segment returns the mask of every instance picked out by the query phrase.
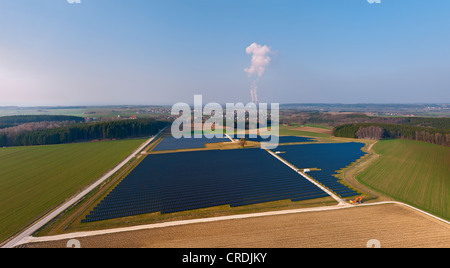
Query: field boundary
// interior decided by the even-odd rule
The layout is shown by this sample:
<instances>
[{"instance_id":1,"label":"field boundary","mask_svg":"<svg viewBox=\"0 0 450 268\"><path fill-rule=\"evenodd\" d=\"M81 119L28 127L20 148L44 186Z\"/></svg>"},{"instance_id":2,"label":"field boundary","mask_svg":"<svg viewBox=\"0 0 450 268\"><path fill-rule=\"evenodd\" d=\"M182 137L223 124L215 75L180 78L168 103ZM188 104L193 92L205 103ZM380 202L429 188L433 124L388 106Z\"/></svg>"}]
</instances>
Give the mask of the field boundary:
<instances>
[{"instance_id":1,"label":"field boundary","mask_svg":"<svg viewBox=\"0 0 450 268\"><path fill-rule=\"evenodd\" d=\"M167 126L154 136L149 139L143 144L139 147L131 154L124 160L114 168L108 172L95 182L74 197L70 199L66 202L60 206L56 208L48 214L42 217L34 223L4 244L1 248L12 248L16 246L25 238L30 236L52 220L67 209L81 200L85 196L100 185L105 181L112 176L130 161L135 157L145 148L158 136L167 128Z\"/></svg>"},{"instance_id":2,"label":"field boundary","mask_svg":"<svg viewBox=\"0 0 450 268\"><path fill-rule=\"evenodd\" d=\"M185 225L222 221L244 219L260 217L283 215L312 212L328 211L355 208L367 206L372 206L392 204L400 205L414 210L445 224L450 225L450 222L422 210L401 202L395 201L384 201L375 203L356 205L348 205L350 204L322 207L297 209L277 211L226 216L198 219L178 221L136 226L94 231L71 233L67 234L43 237L35 237L29 236L24 238L14 245L17 246L32 243L48 242L96 236L127 232L162 228Z\"/></svg>"}]
</instances>

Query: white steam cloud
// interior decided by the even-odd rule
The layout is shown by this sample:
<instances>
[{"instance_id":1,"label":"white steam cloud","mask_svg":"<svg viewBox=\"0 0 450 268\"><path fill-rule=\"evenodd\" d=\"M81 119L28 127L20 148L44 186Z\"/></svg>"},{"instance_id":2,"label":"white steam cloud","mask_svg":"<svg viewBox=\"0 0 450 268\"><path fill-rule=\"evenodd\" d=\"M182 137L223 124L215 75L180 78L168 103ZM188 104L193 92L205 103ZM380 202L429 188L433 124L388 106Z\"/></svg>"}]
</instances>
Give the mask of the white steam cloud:
<instances>
[{"instance_id":1,"label":"white steam cloud","mask_svg":"<svg viewBox=\"0 0 450 268\"><path fill-rule=\"evenodd\" d=\"M246 48L246 54L252 55L251 66L243 70L248 74L249 77L254 77L252 83L250 90L253 104L258 102L258 93L257 95L258 87L257 82L260 77L265 73L266 67L270 65L271 59L270 54L272 53L271 49L265 45L263 46L256 43L252 43L249 47Z\"/></svg>"}]
</instances>

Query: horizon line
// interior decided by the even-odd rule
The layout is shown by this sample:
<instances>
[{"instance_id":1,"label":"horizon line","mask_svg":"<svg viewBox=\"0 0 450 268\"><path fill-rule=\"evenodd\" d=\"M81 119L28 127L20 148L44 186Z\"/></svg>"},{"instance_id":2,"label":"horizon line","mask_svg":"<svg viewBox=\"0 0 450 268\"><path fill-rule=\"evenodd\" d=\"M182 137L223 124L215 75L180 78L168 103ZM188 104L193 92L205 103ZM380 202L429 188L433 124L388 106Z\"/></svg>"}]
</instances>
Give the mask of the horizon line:
<instances>
[{"instance_id":1,"label":"horizon line","mask_svg":"<svg viewBox=\"0 0 450 268\"><path fill-rule=\"evenodd\" d=\"M158 107L173 106L173 104L91 104L85 105L82 104L78 105L0 105L0 108L61 108L76 108L99 107L116 107L120 106L133 107ZM278 103L281 105L286 105L284 106L293 105L340 105L344 106L357 105L376 105L374 106L383 105L450 105L450 103L442 102L443 103L433 102L422 102L412 103L404 102L406 103L396 102L374 103L367 102L355 103L343 103L335 102L337 103L327 102L320 103L318 102L311 102L309 103Z\"/></svg>"}]
</instances>

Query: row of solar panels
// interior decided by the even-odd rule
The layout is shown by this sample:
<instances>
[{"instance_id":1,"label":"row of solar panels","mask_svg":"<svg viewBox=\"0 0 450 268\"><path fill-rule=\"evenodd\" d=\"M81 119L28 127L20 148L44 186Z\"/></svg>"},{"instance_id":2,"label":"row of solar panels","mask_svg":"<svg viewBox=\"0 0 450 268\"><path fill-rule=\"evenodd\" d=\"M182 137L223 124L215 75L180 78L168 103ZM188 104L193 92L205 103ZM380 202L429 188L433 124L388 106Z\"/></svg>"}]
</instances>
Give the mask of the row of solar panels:
<instances>
[{"instance_id":1,"label":"row of solar panels","mask_svg":"<svg viewBox=\"0 0 450 268\"><path fill-rule=\"evenodd\" d=\"M325 171L321 170L323 171L312 171L309 175L314 179L334 192L342 198L350 196L359 195L359 193L355 191L350 189L346 186L340 183L338 179L332 175L336 175L336 171Z\"/></svg>"},{"instance_id":2,"label":"row of solar panels","mask_svg":"<svg viewBox=\"0 0 450 268\"><path fill-rule=\"evenodd\" d=\"M209 202L213 201L222 202L233 203L233 200L239 200L239 201L264 197L268 195L278 195L282 194L299 195L322 192L318 187L309 185L307 186L291 186L287 189L285 186L271 187L263 187L246 190L241 190L238 188L212 194L205 192L201 195L194 194L190 196L183 196L182 201L189 203L195 202L199 200L202 202ZM139 205L148 204L157 207L163 207L167 205L169 206L181 201L177 196L165 196L160 199L155 199L149 192L149 195L136 196L140 201ZM135 202L131 198L125 201L115 199L113 202L103 202L96 207L93 211L99 211L97 210L107 211L119 208L125 208L129 206L131 202Z\"/></svg>"},{"instance_id":3,"label":"row of solar panels","mask_svg":"<svg viewBox=\"0 0 450 268\"><path fill-rule=\"evenodd\" d=\"M206 208L214 206L219 206L223 204L219 202L213 203L205 203L199 201L199 203L193 204L181 204L178 206L173 206L159 210L152 209L145 205L136 206L131 209L116 209L116 210L100 214L89 214L86 218L82 220L82 223L92 222L111 219L157 212L161 212L161 214L165 214L186 211L197 209ZM255 200L251 200L243 201L239 203L233 203L229 205L232 207L236 207L274 201L290 199L292 202L296 202L306 200L319 198L328 196L329 195L323 192L317 192L319 193L299 195L293 197L289 194L290 198L285 198L286 196L281 195L269 197L261 198Z\"/></svg>"},{"instance_id":4,"label":"row of solar panels","mask_svg":"<svg viewBox=\"0 0 450 268\"><path fill-rule=\"evenodd\" d=\"M95 218L104 217L104 216L121 214L128 211L133 211L146 210L148 213L161 211L162 214L169 213L176 211L180 211L196 209L204 207L210 207L224 205L223 200L214 199L214 201L198 199L194 201L175 204L157 204L141 203L134 205L132 209L125 207L117 207L112 210L108 210L89 214L86 218L88 219ZM265 202L289 199L311 199L328 196L322 191L317 191L307 192L300 194L293 192L268 194L264 196L259 196L256 198L243 198L238 202L231 203L225 205L230 205L231 207L235 207Z\"/></svg>"},{"instance_id":5,"label":"row of solar panels","mask_svg":"<svg viewBox=\"0 0 450 268\"><path fill-rule=\"evenodd\" d=\"M221 192L214 192L214 187L213 186L202 188L197 188L196 190L186 194L186 192L169 192L172 194L163 196L160 198L166 200L177 199L180 195L184 195L183 198L188 200L191 196L194 198L198 198L202 196L206 196L210 197L216 195L226 195L229 197L233 196L246 195L250 194L254 192L274 190L280 188L284 189L289 186L293 189L300 187L304 190L308 190L310 188L317 188L317 187L308 182L309 183L298 183L295 181L276 181L278 182L266 183L262 183L259 185L237 185L225 187L221 187ZM161 190L157 188L147 191L136 189L136 194L131 191L122 194L108 195L108 199L112 200L106 200L99 205L99 207L107 205L115 205L115 206L132 201L139 197L142 200L153 200L155 196L159 196ZM298 178L294 179L298 181Z\"/></svg>"},{"instance_id":6,"label":"row of solar panels","mask_svg":"<svg viewBox=\"0 0 450 268\"><path fill-rule=\"evenodd\" d=\"M118 204L111 203L107 203L100 205L93 210L91 214L98 216L121 210L129 210L130 206L134 208L147 207L151 212L161 211L165 214L165 211L170 211L179 210L184 207L191 209L199 208L201 205L212 206L229 204L232 206L240 206L237 204L250 203L257 203L266 202L266 199L272 198L279 199L286 199L318 195L325 193L316 187L291 187L288 189L282 187L262 188L249 191L242 191L234 194L233 191L218 193L214 195L183 197L181 200L175 196L171 198L155 199L138 197L140 201L136 203L132 200Z\"/></svg>"}]
</instances>

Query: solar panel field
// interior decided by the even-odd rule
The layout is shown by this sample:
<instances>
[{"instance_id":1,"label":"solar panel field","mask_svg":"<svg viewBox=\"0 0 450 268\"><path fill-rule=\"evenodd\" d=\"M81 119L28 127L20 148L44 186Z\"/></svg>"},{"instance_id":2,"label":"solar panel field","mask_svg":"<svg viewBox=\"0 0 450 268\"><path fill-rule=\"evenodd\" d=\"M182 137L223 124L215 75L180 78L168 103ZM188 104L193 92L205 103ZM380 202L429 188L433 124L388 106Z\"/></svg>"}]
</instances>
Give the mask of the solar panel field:
<instances>
[{"instance_id":1,"label":"solar panel field","mask_svg":"<svg viewBox=\"0 0 450 268\"><path fill-rule=\"evenodd\" d=\"M247 149L243 150L218 150L194 152L182 152L174 154L164 154L150 155L137 167L90 212L82 222L91 222L155 212L159 212L163 214L226 205L234 207L288 199L295 201L324 197L328 196L325 192L273 157L265 151L260 149Z\"/></svg>"},{"instance_id":2,"label":"solar panel field","mask_svg":"<svg viewBox=\"0 0 450 268\"><path fill-rule=\"evenodd\" d=\"M279 147L277 150L287 151L280 156L300 169L313 168L321 170L312 170L308 174L314 179L343 198L358 195L359 193L340 183L337 177L332 176L339 170L350 165L366 154L361 150L365 145L362 143L332 143L328 144L310 144L283 146Z\"/></svg>"}]
</instances>

